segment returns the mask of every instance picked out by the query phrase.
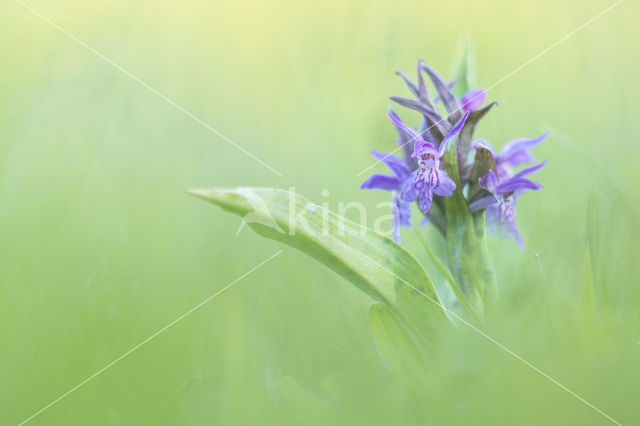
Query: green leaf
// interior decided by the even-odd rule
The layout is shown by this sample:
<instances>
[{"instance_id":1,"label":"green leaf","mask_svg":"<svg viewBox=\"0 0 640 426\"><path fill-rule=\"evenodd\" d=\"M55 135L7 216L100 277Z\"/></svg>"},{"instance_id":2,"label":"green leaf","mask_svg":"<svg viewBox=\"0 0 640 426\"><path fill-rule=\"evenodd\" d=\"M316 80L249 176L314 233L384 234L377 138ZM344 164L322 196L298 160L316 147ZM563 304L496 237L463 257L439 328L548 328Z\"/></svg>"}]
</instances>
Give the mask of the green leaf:
<instances>
[{"instance_id":1,"label":"green leaf","mask_svg":"<svg viewBox=\"0 0 640 426\"><path fill-rule=\"evenodd\" d=\"M246 223L255 231L264 237L280 241L309 255L344 277L376 301L384 302L409 325L412 331L425 338L429 325L437 318L444 318L442 308L431 279L413 256L394 241L310 201L294 192L268 188L237 188L230 189L194 190L189 193L211 202L243 218L242 226Z\"/></svg>"},{"instance_id":2,"label":"green leaf","mask_svg":"<svg viewBox=\"0 0 640 426\"><path fill-rule=\"evenodd\" d=\"M423 366L425 357L422 351L402 324L390 309L385 305L381 303L373 303L369 310L369 318L371 327L379 353L389 369L396 371L415 372L417 366Z\"/></svg>"},{"instance_id":3,"label":"green leaf","mask_svg":"<svg viewBox=\"0 0 640 426\"><path fill-rule=\"evenodd\" d=\"M462 42L462 52L456 72L457 82L453 89L456 96L461 97L471 89L475 83L475 79L474 60L475 56L472 50L471 43L469 37L465 37Z\"/></svg>"},{"instance_id":4,"label":"green leaf","mask_svg":"<svg viewBox=\"0 0 640 426\"><path fill-rule=\"evenodd\" d=\"M471 145L476 126L481 118L498 103L496 102L492 102L486 106L469 114L464 126L460 132L458 139L458 167L461 168L466 164L471 150Z\"/></svg>"},{"instance_id":5,"label":"green leaf","mask_svg":"<svg viewBox=\"0 0 640 426\"><path fill-rule=\"evenodd\" d=\"M458 168L457 151L456 144L448 144L443 159L443 167L455 182L457 186L452 196L444 198L447 226L446 237L449 265L452 273L472 308L478 317L483 316L486 293L494 291L495 283L495 278L486 245L486 234L482 225L477 228L462 191L462 186Z\"/></svg>"},{"instance_id":6,"label":"green leaf","mask_svg":"<svg viewBox=\"0 0 640 426\"><path fill-rule=\"evenodd\" d=\"M475 156L469 180L468 197L470 203L475 201L476 197L488 195L488 193L479 186L479 179L487 174L491 169L497 176L497 168L492 153L487 149L482 147L478 147L475 152Z\"/></svg>"},{"instance_id":7,"label":"green leaf","mask_svg":"<svg viewBox=\"0 0 640 426\"><path fill-rule=\"evenodd\" d=\"M468 314L475 316L475 312L471 307L464 294L456 282L449 270L435 253L426 240L423 234L416 230L416 233L423 246L427 251L433 263L447 282L458 300Z\"/></svg>"}]
</instances>

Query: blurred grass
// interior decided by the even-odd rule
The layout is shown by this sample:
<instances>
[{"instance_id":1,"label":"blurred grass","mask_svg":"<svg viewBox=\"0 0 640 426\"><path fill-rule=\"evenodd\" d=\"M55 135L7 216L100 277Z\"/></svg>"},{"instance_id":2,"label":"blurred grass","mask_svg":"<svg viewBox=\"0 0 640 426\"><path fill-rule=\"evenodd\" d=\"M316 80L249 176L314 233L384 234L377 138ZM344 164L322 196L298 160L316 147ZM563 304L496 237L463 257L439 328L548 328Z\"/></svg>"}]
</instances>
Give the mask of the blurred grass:
<instances>
[{"instance_id":1,"label":"blurred grass","mask_svg":"<svg viewBox=\"0 0 640 426\"><path fill-rule=\"evenodd\" d=\"M328 188L330 206L356 199L368 203L371 218L385 194L359 191L360 171L371 164L368 149L389 150L395 134L385 117L389 94L405 93L394 69L412 70L418 57L451 75L459 39L468 32L478 53L477 84L487 87L612 3L606 1L514 3L504 1L435 3L256 1L218 2L37 2L30 5L284 174L277 176L12 1L0 4L0 94L0 416L3 424L16 424L281 248L245 230L236 238L237 219L184 194L187 187L254 185L295 188L316 202L325 201L320 192ZM370 301L332 273L291 249L31 421L33 425L223 424L608 424L606 419L465 327L447 331L427 382L388 373L379 359L366 318ZM501 294L486 327L489 334L621 422L630 425L640 420L632 397L639 392L640 291L637 268L639 158L637 113L640 108L639 59L629 52L640 40L635 20L640 8L628 0L491 91L489 97L501 106L484 121L478 133L498 145L517 136L533 136L550 127L552 134L536 153L551 160L539 176L545 190L520 198L518 222L529 248L521 253L511 241L490 240ZM596 310L583 310L580 303L587 235ZM406 244L437 275L412 232L405 233Z\"/></svg>"}]
</instances>

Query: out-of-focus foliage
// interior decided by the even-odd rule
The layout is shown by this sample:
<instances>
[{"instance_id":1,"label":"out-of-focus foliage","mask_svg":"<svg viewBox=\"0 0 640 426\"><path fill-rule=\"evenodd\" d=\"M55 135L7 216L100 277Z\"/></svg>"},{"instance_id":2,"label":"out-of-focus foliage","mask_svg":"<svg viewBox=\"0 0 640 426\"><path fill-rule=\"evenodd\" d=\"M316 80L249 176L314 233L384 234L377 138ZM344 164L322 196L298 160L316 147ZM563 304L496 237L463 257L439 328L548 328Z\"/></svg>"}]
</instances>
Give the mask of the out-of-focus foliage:
<instances>
[{"instance_id":1,"label":"out-of-focus foliage","mask_svg":"<svg viewBox=\"0 0 640 426\"><path fill-rule=\"evenodd\" d=\"M369 149L385 150L396 137L385 116L388 94L405 90L393 71L412 68L420 56L449 78L458 73L451 65L461 36L467 31L478 55L476 85L488 87L607 7L610 2L550 2L464 1L445 5L415 1L409 3L258 1L221 2L34 2L30 5L281 172L276 175L13 1L0 4L0 260L0 423L15 425L283 247L243 229L236 238L239 220L185 194L185 187L288 186L335 211L339 202L365 201L370 223L387 209L375 207L386 195L359 191L359 172L370 165ZM465 326L447 327L425 375L392 373L378 355L368 315L372 300L336 274L288 247L285 252L32 420L33 425L208 424L611 424L608 420ZM550 130L550 136L535 154L551 160L537 178L546 188L518 203L518 225L528 245L523 253L510 241L488 240L500 290L484 331L625 425L640 421L632 396L639 393L640 290L637 268L639 158L637 112L640 108L640 60L628 50L640 42L636 20L639 4L626 1L490 90L487 100L500 103L475 131L499 148L505 140ZM448 286L425 255L418 258L440 289ZM412 254L424 251L411 230L402 241ZM430 230L426 238L438 255L444 249ZM594 304L582 303L586 283L591 283ZM359 212L351 208L345 215L357 220Z\"/></svg>"}]
</instances>

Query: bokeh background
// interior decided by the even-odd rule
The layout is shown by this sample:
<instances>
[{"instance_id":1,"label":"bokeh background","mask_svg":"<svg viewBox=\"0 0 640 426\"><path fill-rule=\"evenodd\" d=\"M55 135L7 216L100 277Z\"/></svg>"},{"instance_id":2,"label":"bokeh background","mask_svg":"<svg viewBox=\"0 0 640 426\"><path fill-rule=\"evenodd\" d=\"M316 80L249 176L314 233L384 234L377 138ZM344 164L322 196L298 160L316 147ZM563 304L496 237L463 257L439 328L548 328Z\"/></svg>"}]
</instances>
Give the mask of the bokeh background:
<instances>
[{"instance_id":1,"label":"bokeh background","mask_svg":"<svg viewBox=\"0 0 640 426\"><path fill-rule=\"evenodd\" d=\"M387 193L359 191L360 171L371 164L370 149L391 150L396 134L385 116L389 95L407 93L395 69L412 73L420 56L447 76L452 76L463 38L468 34L477 53L477 86L488 87L609 6L613 1L348 1L58 1L30 0L29 5L282 173L279 177L13 0L0 4L0 424L17 424L281 248L285 252L30 421L32 425L471 424L613 424L607 419L464 325L446 331L425 379L390 373L379 358L366 317L371 300L340 277L297 251L260 238L247 228L235 236L239 219L184 193L186 188L251 185L291 188L317 202L363 201L370 209L370 225ZM501 290L485 326L487 333L623 424L640 424L637 397L640 392L640 293L638 271L640 155L637 114L640 110L638 3L627 0L491 90L488 98L501 104L484 119L477 133L498 146L512 138L552 131L536 154L551 161L537 176L546 189L519 199L518 224L529 246L520 252L513 241L489 240ZM427 259L412 230L403 241L438 281L442 280ZM592 304L582 290L591 282L594 295Z\"/></svg>"}]
</instances>

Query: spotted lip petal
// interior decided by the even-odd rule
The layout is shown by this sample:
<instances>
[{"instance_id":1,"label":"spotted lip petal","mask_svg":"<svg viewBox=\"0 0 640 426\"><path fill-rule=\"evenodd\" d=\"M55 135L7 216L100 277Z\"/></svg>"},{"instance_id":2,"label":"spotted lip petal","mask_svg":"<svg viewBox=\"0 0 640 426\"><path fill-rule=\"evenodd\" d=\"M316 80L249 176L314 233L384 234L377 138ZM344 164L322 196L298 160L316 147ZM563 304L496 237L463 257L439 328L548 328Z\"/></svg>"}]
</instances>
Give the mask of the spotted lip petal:
<instances>
[{"instance_id":1,"label":"spotted lip petal","mask_svg":"<svg viewBox=\"0 0 640 426\"><path fill-rule=\"evenodd\" d=\"M433 193L430 191L423 191L419 196L419 205L422 211L426 214L429 210L432 204L433 198Z\"/></svg>"},{"instance_id":2,"label":"spotted lip petal","mask_svg":"<svg viewBox=\"0 0 640 426\"><path fill-rule=\"evenodd\" d=\"M438 184L433 189L433 191L436 195L448 197L452 195L456 188L455 182L449 177L448 173L444 170L435 169L435 172L438 176Z\"/></svg>"}]
</instances>

